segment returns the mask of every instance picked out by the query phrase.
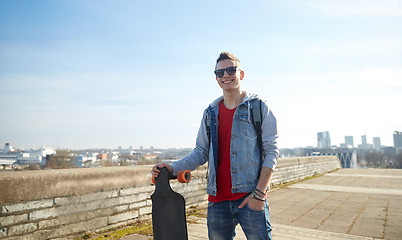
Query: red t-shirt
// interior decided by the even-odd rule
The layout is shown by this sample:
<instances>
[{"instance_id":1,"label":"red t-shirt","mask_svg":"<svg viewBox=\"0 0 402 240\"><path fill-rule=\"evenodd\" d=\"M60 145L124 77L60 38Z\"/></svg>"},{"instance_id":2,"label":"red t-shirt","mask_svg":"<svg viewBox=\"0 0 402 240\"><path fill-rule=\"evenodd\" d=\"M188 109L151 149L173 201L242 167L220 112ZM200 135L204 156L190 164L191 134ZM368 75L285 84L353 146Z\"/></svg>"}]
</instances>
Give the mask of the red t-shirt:
<instances>
[{"instance_id":1,"label":"red t-shirt","mask_svg":"<svg viewBox=\"0 0 402 240\"><path fill-rule=\"evenodd\" d=\"M232 193L231 169L230 156L231 133L232 129L233 118L236 108L232 109L227 109L224 105L222 100L219 106L218 123L219 121L218 130L218 164L216 180L217 188L217 196L209 195L208 201L213 202L219 202L227 200L235 200L239 199L247 193Z\"/></svg>"}]
</instances>

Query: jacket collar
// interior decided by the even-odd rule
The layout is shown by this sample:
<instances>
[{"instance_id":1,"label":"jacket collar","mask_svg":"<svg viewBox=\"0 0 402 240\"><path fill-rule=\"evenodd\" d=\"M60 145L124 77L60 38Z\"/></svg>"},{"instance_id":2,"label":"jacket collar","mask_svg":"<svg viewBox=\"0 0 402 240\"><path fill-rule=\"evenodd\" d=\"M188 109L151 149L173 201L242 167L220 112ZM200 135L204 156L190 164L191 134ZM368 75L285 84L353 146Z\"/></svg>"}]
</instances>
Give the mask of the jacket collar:
<instances>
[{"instance_id":1,"label":"jacket collar","mask_svg":"<svg viewBox=\"0 0 402 240\"><path fill-rule=\"evenodd\" d=\"M245 91L244 90L245 96L241 104L245 104L245 103L254 99L258 98L258 95L256 94L248 93ZM209 106L213 108L214 108L219 105L222 100L223 100L223 96L220 96L220 97L213 101Z\"/></svg>"}]
</instances>

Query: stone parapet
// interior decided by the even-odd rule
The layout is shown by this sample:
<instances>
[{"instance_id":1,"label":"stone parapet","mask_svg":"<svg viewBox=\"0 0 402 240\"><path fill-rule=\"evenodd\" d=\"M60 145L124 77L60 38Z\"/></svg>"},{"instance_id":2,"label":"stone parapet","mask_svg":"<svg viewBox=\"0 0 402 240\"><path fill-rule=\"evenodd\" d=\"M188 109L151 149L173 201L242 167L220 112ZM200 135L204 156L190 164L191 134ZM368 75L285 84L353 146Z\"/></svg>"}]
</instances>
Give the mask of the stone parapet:
<instances>
[{"instance_id":1,"label":"stone parapet","mask_svg":"<svg viewBox=\"0 0 402 240\"><path fill-rule=\"evenodd\" d=\"M154 189L150 177L150 166L137 166L135 167L116 167L102 168L7 172L0 172L0 239L40 239L67 238L88 232L101 231L128 224L143 218L149 218L152 210L152 203L150 197ZM333 170L340 167L337 157L315 157L313 158L281 159L272 179L273 184L295 180L316 174ZM201 167L192 173L193 178L190 183L181 184L176 181L171 182L171 187L185 197L187 207L196 206L203 206L207 205L206 182L206 167Z\"/></svg>"}]
</instances>

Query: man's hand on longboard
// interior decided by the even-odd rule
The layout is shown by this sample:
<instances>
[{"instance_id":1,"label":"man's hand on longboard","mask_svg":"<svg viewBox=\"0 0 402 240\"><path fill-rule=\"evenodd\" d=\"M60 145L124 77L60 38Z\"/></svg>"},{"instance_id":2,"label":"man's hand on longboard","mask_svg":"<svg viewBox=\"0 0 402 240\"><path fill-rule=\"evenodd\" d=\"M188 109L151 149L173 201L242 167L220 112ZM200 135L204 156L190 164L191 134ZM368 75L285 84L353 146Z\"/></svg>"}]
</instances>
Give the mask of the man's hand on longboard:
<instances>
[{"instance_id":1,"label":"man's hand on longboard","mask_svg":"<svg viewBox=\"0 0 402 240\"><path fill-rule=\"evenodd\" d=\"M159 163L155 165L152 168L151 173L153 178L157 178L160 172L160 168L166 167L166 168L171 174L173 171L173 170L172 166L166 163Z\"/></svg>"},{"instance_id":2,"label":"man's hand on longboard","mask_svg":"<svg viewBox=\"0 0 402 240\"><path fill-rule=\"evenodd\" d=\"M165 168L167 170L168 174L168 179L176 179L181 183L187 183L191 181L191 174L189 170L187 170L179 171L176 176L172 174L173 170L172 166L165 163L159 163L152 167L151 173L152 175L152 181L154 185L155 183L155 179L158 178L161 171L161 169Z\"/></svg>"}]
</instances>

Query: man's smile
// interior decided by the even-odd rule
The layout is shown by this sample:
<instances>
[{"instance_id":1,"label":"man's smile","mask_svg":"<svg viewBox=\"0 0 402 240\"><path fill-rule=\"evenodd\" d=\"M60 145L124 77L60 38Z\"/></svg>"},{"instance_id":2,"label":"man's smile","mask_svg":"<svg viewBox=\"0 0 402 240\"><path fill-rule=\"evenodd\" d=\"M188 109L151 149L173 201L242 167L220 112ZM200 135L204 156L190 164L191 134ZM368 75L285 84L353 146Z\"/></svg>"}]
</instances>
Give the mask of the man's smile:
<instances>
[{"instance_id":1,"label":"man's smile","mask_svg":"<svg viewBox=\"0 0 402 240\"><path fill-rule=\"evenodd\" d=\"M228 79L220 82L224 83L222 84L228 84L234 81L234 79Z\"/></svg>"}]
</instances>

